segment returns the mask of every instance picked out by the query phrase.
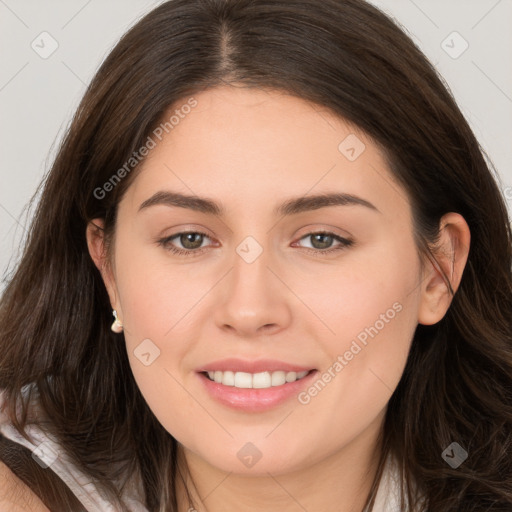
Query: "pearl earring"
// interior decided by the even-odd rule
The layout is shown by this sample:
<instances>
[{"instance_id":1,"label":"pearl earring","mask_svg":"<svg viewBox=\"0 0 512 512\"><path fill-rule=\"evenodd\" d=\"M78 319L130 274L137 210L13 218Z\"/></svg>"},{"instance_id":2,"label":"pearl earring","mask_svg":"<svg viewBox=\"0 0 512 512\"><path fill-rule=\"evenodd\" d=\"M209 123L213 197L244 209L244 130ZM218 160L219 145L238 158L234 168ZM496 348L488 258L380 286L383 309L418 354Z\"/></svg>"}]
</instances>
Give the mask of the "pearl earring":
<instances>
[{"instance_id":1,"label":"pearl earring","mask_svg":"<svg viewBox=\"0 0 512 512\"><path fill-rule=\"evenodd\" d=\"M112 312L113 315L115 319L111 326L111 330L116 333L121 333L123 330L123 326L120 320L118 319L116 310L114 309Z\"/></svg>"}]
</instances>

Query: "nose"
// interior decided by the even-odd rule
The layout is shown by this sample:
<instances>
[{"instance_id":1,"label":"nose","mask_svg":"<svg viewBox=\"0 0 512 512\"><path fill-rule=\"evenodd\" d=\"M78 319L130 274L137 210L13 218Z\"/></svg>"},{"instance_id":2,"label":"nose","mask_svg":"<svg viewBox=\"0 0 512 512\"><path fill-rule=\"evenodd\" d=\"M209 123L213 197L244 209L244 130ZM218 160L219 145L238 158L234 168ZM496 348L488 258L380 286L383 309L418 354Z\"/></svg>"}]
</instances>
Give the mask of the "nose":
<instances>
[{"instance_id":1,"label":"nose","mask_svg":"<svg viewBox=\"0 0 512 512\"><path fill-rule=\"evenodd\" d=\"M218 300L214 315L216 324L221 330L246 338L275 334L288 327L292 317L290 305L290 301L294 296L285 283L284 276L280 276L279 267L272 259L268 250L264 249L253 261L242 253L234 255L232 269L224 279L216 299Z\"/></svg>"}]
</instances>

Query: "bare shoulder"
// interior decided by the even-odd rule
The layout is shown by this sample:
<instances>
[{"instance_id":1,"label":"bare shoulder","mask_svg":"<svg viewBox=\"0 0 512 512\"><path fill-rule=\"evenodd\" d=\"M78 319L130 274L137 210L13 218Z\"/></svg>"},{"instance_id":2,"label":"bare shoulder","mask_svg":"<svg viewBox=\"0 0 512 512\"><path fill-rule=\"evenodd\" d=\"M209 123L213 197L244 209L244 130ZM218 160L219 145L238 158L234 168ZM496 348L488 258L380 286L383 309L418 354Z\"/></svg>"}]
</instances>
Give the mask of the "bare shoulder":
<instances>
[{"instance_id":1,"label":"bare shoulder","mask_svg":"<svg viewBox=\"0 0 512 512\"><path fill-rule=\"evenodd\" d=\"M27 486L0 460L0 512L50 512L44 505L34 492Z\"/></svg>"}]
</instances>

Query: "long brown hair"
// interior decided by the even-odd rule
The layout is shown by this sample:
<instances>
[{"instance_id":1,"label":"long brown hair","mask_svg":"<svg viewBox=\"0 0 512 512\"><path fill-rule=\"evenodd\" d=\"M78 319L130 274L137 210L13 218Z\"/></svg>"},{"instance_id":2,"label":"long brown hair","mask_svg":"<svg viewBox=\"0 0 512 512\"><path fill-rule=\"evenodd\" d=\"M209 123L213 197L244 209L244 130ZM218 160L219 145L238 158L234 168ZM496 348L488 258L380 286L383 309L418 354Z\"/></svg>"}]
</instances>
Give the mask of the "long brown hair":
<instances>
[{"instance_id":1,"label":"long brown hair","mask_svg":"<svg viewBox=\"0 0 512 512\"><path fill-rule=\"evenodd\" d=\"M382 458L367 504L372 505L385 457L394 452L402 468L403 494L414 505L413 482L417 482L427 499L421 511L453 512L511 511L512 502L512 235L505 203L493 168L442 80L418 48L390 18L363 0L171 0L154 9L124 35L95 75L73 119L48 176L29 231L22 258L6 289L0 304L0 387L4 387L13 423L23 433L28 399L22 398L21 387L33 382L38 386L40 403L52 422L46 425L82 469L116 500L126 475L139 474L148 510L176 512L177 444L149 410L134 380L122 338L110 331L111 307L103 282L89 255L85 237L87 222L98 217L105 219L105 234L109 239L115 230L117 204L138 171L136 164L107 194L97 193L147 140L170 106L186 102L193 94L221 84L277 89L315 103L358 126L382 147L394 177L404 188L412 205L415 237L420 254L434 256L441 215L458 211L466 220L471 231L471 248L461 284L444 319L432 326L417 326L403 377L390 400L382 435ZM64 496L49 490L52 472L26 469L22 477L54 510L83 510ZM455 440L470 454L459 468L453 470L440 455ZM13 450L4 443L3 460ZM23 407L21 417L15 414L16 403Z\"/></svg>"}]
</instances>

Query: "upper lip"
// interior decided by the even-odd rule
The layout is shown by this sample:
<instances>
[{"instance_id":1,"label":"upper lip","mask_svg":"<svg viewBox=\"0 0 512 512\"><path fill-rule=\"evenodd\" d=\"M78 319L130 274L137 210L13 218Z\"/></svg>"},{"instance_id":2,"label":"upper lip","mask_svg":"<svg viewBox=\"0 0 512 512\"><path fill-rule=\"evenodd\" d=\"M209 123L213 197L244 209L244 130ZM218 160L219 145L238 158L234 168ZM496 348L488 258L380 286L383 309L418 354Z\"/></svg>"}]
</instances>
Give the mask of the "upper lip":
<instances>
[{"instance_id":1,"label":"upper lip","mask_svg":"<svg viewBox=\"0 0 512 512\"><path fill-rule=\"evenodd\" d=\"M196 372L221 371L243 372L250 373L258 373L267 371L271 372L280 370L288 372L298 372L311 370L314 368L301 365L288 363L283 361L268 359L252 360L252 361L233 358L228 358L212 362L198 368Z\"/></svg>"}]
</instances>

